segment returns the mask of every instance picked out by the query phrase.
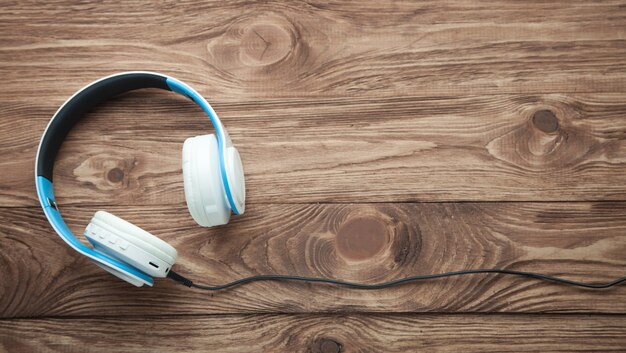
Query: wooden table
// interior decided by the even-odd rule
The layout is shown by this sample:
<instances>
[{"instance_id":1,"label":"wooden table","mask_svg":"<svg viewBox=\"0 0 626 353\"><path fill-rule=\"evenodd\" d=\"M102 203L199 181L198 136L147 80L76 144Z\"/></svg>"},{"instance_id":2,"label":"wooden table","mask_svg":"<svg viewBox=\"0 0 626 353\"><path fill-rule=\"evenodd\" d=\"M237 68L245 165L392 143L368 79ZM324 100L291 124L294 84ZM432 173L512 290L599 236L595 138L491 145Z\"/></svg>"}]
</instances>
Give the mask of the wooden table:
<instances>
[{"instance_id":1,"label":"wooden table","mask_svg":"<svg viewBox=\"0 0 626 353\"><path fill-rule=\"evenodd\" d=\"M490 267L543 272L578 280L607 281L626 273L626 3L622 1L584 2L493 1L323 3L177 2L61 3L2 2L0 15L0 352L109 352L211 352L554 351L626 351L626 286L594 291L499 275L480 275L432 281L377 291L360 291L324 285L264 282L215 293L192 290L165 279L139 290L107 274L66 246L45 220L35 195L33 169L38 140L54 111L76 90L99 77L126 70L160 71L190 83L214 105L243 157L247 180L247 212L225 226L209 229L197 227L185 208L180 151L185 138L211 132L212 126L197 107L172 93L146 90L124 95L95 110L69 134L55 165L55 187L61 209L72 230L80 234L95 211L103 208L132 222L173 244L180 251L176 270L198 282L217 284L253 274L291 274L328 277L371 283L417 274Z\"/></svg>"}]
</instances>

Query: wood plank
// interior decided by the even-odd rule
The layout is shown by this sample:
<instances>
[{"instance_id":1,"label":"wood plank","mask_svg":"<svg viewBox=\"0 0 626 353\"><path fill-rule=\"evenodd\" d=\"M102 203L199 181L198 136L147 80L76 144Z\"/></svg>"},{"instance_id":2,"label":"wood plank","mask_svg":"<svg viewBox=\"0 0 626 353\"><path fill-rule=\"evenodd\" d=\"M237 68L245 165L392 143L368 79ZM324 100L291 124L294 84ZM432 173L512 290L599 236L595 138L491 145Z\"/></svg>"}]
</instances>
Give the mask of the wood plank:
<instances>
[{"instance_id":1,"label":"wood plank","mask_svg":"<svg viewBox=\"0 0 626 353\"><path fill-rule=\"evenodd\" d=\"M214 293L199 292L162 279L154 288L135 288L107 274L67 247L51 230L36 203L33 181L34 154L39 138L52 113L73 91L94 79L124 70L158 70L189 82L213 103L241 152L246 166L249 199L247 214L222 227L201 230L191 219L184 204L179 155L183 139L212 129L195 106L162 91L129 94L96 111L71 134L60 155L55 174L58 200L72 229L79 234L97 208L105 208L164 238L180 251L176 270L199 282L215 284L255 274L295 274L373 283L412 275L473 268L504 268L547 273L577 280L606 281L625 275L626 211L626 5L623 0L587 2L436 1L296 2L204 1L97 3L4 2L0 8L0 259L0 352L306 351L311 353L384 351L491 352L509 350L532 352L626 351L626 285L598 292L512 277L490 275L446 279L376 291L360 291L324 285L266 282Z\"/></svg>"},{"instance_id":2,"label":"wood plank","mask_svg":"<svg viewBox=\"0 0 626 353\"><path fill-rule=\"evenodd\" d=\"M138 352L168 351L273 352L349 353L354 352L500 352L505 351L528 352L622 352L626 347L626 316L544 315L386 315L246 315L119 318L0 320L0 352L109 352L113 351Z\"/></svg>"},{"instance_id":3,"label":"wood plank","mask_svg":"<svg viewBox=\"0 0 626 353\"><path fill-rule=\"evenodd\" d=\"M542 272L579 280L605 281L624 276L626 240L626 203L475 203L413 204L390 204L252 205L245 217L236 218L227 226L210 229L198 228L183 207L113 207L108 210L161 237L179 250L179 261L174 270L198 282L217 284L255 274L288 274L325 277L372 283L414 275L475 268L503 268ZM487 275L439 280L376 291L360 291L324 285L265 282L216 293L209 293L189 289L170 281L158 281L154 288L135 288L104 272L66 246L53 232L37 208L2 208L0 212L0 316L5 317L254 313L299 312L440 312L455 313L478 312L533 312L626 313L626 285L598 291L579 289L526 279ZM81 233L96 208L87 206L61 208L74 232Z\"/></svg>"},{"instance_id":4,"label":"wood plank","mask_svg":"<svg viewBox=\"0 0 626 353\"><path fill-rule=\"evenodd\" d=\"M242 155L246 172L249 204L266 203L454 201L533 201L626 200L626 94L464 96L458 97L411 97L380 99L271 100L242 103L216 102L216 106ZM54 180L61 204L144 205L185 204L180 163L182 144L184 138L213 131L207 119L202 119L199 109L181 98L162 92L139 92L121 97L94 112L71 133L58 159ZM4 206L37 205L32 179L35 154L40 135L57 106L48 102L33 103L22 100L11 103L11 108L0 111L0 166L4 172L0 176L0 203ZM554 112L555 118L536 113L545 109Z\"/></svg>"},{"instance_id":5,"label":"wood plank","mask_svg":"<svg viewBox=\"0 0 626 353\"><path fill-rule=\"evenodd\" d=\"M211 2L160 3L136 1L121 8L115 3L82 4L32 3L25 1L6 3L0 10L0 54L1 96L26 96L45 102L58 97L59 86L122 70L148 69L164 71L206 88L210 96L218 100L260 97L326 97L436 95L458 93L487 94L491 93L626 92L626 17L623 1L581 2L563 1L518 3L500 0L485 2L449 1L445 3L433 0L420 2L408 1L394 2L393 6L374 2L339 3L295 2L291 3Z\"/></svg>"}]
</instances>

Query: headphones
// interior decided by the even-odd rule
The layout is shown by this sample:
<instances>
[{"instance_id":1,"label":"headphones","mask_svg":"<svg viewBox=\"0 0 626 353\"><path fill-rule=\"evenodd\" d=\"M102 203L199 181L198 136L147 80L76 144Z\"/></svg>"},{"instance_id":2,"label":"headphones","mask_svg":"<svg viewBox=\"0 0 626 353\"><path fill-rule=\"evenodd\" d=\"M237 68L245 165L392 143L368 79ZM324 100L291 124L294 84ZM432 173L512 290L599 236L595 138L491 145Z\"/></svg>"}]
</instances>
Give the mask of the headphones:
<instances>
[{"instance_id":1,"label":"headphones","mask_svg":"<svg viewBox=\"0 0 626 353\"><path fill-rule=\"evenodd\" d=\"M216 285L197 284L171 270L176 261L177 251L172 246L146 231L122 219L104 211L97 211L86 228L84 235L93 247L88 247L78 240L63 220L55 201L52 182L54 162L61 145L70 130L86 113L97 105L119 94L142 88L158 88L175 92L187 97L200 106L211 120L216 133L189 138L184 142L182 163L185 197L191 217L201 226L207 227L225 224L229 221L231 212L237 215L243 214L245 206L245 187L243 167L239 154L218 117L208 102L187 84L162 74L149 72L125 72L100 79L84 87L67 100L54 115L48 125L39 144L36 162L36 182L37 194L44 212L52 227L63 240L77 251L91 259L97 265L116 276L136 286L154 285L153 277L167 277L186 286L202 290L217 291L252 282L274 280L333 284L358 289L380 289L403 284L440 278L481 274L496 274L517 276L592 289L604 289L626 282L626 276L604 283L595 283L576 281L550 275L509 269L473 269L433 274L417 275L375 284L358 283L334 279L285 275L259 275L238 279L226 284Z\"/></svg>"},{"instance_id":2,"label":"headphones","mask_svg":"<svg viewBox=\"0 0 626 353\"><path fill-rule=\"evenodd\" d=\"M215 133L188 138L183 144L182 164L185 198L191 216L200 226L209 227L228 223L231 213L242 215L245 209L245 185L243 168L240 156L216 113L207 101L187 84L166 75L150 72L126 72L112 75L90 83L70 97L55 113L44 132L38 148L36 162L36 184L37 194L45 215L55 231L67 244L112 274L138 287L146 284L150 286L154 284L153 277L166 277L176 261L177 251L169 244L146 231L122 219L104 211L97 211L86 228L84 235L93 247L89 247L79 241L63 220L55 201L53 186L53 171L55 158L63 141L72 127L94 107L117 95L134 90L146 88L157 88L172 91L187 97L200 106L210 119L215 129Z\"/></svg>"}]
</instances>

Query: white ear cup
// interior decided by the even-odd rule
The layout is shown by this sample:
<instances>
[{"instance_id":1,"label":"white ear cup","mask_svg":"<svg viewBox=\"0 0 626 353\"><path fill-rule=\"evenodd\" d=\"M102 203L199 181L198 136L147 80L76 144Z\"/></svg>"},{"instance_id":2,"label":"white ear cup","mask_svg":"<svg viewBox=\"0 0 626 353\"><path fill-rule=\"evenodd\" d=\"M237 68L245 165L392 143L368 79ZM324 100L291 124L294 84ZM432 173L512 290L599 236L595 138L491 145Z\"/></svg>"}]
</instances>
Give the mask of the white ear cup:
<instances>
[{"instance_id":1,"label":"white ear cup","mask_svg":"<svg viewBox=\"0 0 626 353\"><path fill-rule=\"evenodd\" d=\"M182 163L183 167L184 187L186 202L191 215L198 224L205 227L227 224L230 217L231 209L227 201L220 173L218 144L215 135L210 134L189 138L184 142Z\"/></svg>"},{"instance_id":2,"label":"white ear cup","mask_svg":"<svg viewBox=\"0 0 626 353\"><path fill-rule=\"evenodd\" d=\"M85 235L96 250L106 254L132 266L142 272L154 277L165 277L177 259L177 252L171 245L140 228L122 219L104 211L97 211L85 231Z\"/></svg>"}]
</instances>

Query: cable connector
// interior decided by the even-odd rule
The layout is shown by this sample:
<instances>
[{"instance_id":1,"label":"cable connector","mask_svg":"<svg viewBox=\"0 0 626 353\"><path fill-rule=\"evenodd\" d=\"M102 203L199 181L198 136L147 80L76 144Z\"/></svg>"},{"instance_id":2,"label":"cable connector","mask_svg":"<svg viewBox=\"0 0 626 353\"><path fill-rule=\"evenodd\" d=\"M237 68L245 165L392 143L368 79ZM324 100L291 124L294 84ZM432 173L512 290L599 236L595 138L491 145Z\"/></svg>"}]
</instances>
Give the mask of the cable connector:
<instances>
[{"instance_id":1,"label":"cable connector","mask_svg":"<svg viewBox=\"0 0 626 353\"><path fill-rule=\"evenodd\" d=\"M193 282L190 280L180 275L173 271L171 271L167 274L167 278L169 278L179 283L188 287L192 287L193 286Z\"/></svg>"}]
</instances>

